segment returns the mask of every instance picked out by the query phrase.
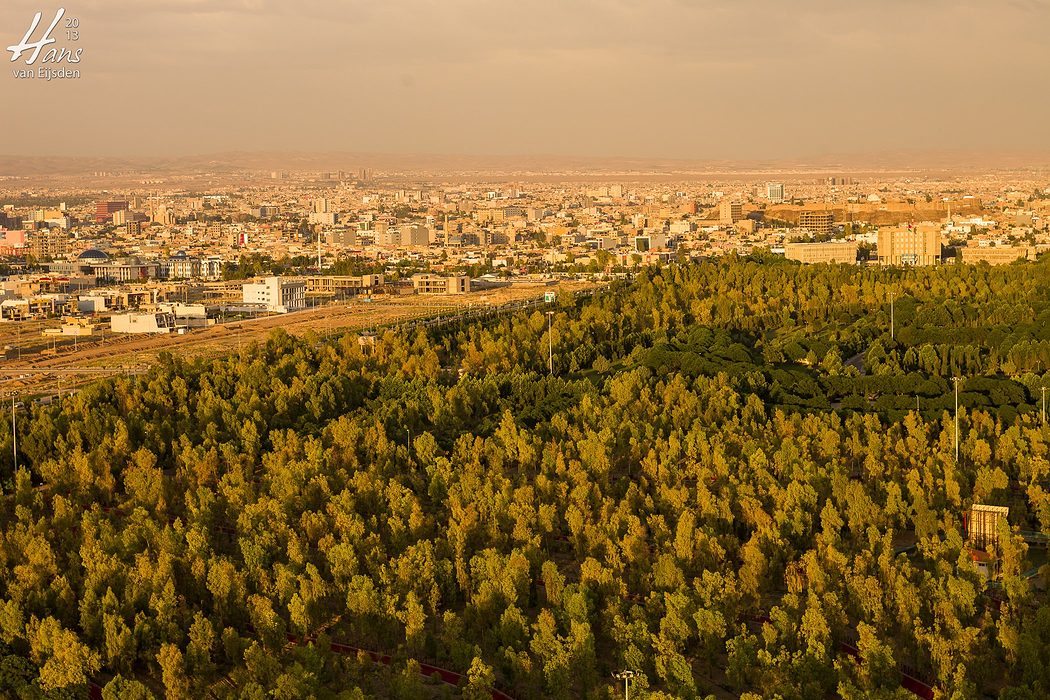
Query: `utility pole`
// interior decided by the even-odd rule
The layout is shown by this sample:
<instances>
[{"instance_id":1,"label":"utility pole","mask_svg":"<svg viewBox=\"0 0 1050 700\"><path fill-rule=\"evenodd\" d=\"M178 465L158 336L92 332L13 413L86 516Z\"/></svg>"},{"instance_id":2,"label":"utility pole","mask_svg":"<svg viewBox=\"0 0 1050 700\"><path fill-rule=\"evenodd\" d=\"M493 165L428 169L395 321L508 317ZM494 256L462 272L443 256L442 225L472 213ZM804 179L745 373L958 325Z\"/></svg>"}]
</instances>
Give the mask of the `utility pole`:
<instances>
[{"instance_id":1,"label":"utility pole","mask_svg":"<svg viewBox=\"0 0 1050 700\"><path fill-rule=\"evenodd\" d=\"M629 700L629 683L637 674L637 672L632 670L625 670L612 674L618 680L623 680L624 684L624 696L625 700Z\"/></svg>"},{"instance_id":2,"label":"utility pole","mask_svg":"<svg viewBox=\"0 0 1050 700\"><path fill-rule=\"evenodd\" d=\"M554 312L552 311L547 311L548 319L548 327L549 349L549 371L550 375L553 375L553 351L552 328L552 320Z\"/></svg>"},{"instance_id":3,"label":"utility pole","mask_svg":"<svg viewBox=\"0 0 1050 700\"><path fill-rule=\"evenodd\" d=\"M959 390L959 383L962 379L958 377L953 377L952 380L955 385L955 460L957 464L959 460Z\"/></svg>"},{"instance_id":4,"label":"utility pole","mask_svg":"<svg viewBox=\"0 0 1050 700\"><path fill-rule=\"evenodd\" d=\"M1046 423L1046 397L1047 387L1043 386L1041 389L1042 400L1041 411L1041 420L1044 427Z\"/></svg>"},{"instance_id":5,"label":"utility pole","mask_svg":"<svg viewBox=\"0 0 1050 700\"><path fill-rule=\"evenodd\" d=\"M15 398L16 394L12 391L11 395L12 399L11 407L12 443L14 472L17 472L18 465L17 462L17 443L16 426L15 403Z\"/></svg>"},{"instance_id":6,"label":"utility pole","mask_svg":"<svg viewBox=\"0 0 1050 700\"><path fill-rule=\"evenodd\" d=\"M895 326L894 303L894 294L891 290L890 295L891 317L891 340L895 340Z\"/></svg>"}]
</instances>

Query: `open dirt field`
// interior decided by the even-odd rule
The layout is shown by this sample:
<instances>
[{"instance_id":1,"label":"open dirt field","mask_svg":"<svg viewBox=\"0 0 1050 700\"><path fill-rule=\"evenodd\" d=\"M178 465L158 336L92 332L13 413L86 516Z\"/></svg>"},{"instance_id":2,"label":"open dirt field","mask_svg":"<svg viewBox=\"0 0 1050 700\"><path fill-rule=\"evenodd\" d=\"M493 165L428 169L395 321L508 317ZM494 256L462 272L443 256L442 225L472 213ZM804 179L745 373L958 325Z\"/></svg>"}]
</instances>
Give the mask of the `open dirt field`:
<instances>
[{"instance_id":1,"label":"open dirt field","mask_svg":"<svg viewBox=\"0 0 1050 700\"><path fill-rule=\"evenodd\" d=\"M263 340L275 329L282 328L298 336L312 330L323 336L345 330L362 330L419 319L460 314L514 302L539 298L548 290L562 295L595 287L591 282L561 281L556 285L524 284L461 295L421 296L376 296L372 302L356 300L334 302L293 313L232 321L180 335L128 335L107 333L89 338L61 339L55 348L53 339L40 337L44 327L57 327L57 321L32 321L0 324L0 346L10 345L21 349L22 356L0 361L0 396L9 397L13 394L23 397L60 394L109 374L136 373L148 368L163 350L187 357L214 356Z\"/></svg>"}]
</instances>

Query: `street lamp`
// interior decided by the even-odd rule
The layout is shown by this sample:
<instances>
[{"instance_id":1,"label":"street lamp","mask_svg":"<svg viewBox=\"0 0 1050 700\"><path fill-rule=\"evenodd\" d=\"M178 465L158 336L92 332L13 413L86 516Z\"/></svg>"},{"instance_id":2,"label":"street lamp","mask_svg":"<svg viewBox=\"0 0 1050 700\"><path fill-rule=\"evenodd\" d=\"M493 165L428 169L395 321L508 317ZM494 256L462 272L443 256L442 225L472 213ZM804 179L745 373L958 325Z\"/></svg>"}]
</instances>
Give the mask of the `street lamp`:
<instances>
[{"instance_id":1,"label":"street lamp","mask_svg":"<svg viewBox=\"0 0 1050 700\"><path fill-rule=\"evenodd\" d=\"M11 400L11 416L12 436L13 472L17 472L18 465L17 462L17 445L16 422L16 416L15 412L16 408L15 401L17 394L16 392L10 392Z\"/></svg>"},{"instance_id":2,"label":"street lamp","mask_svg":"<svg viewBox=\"0 0 1050 700\"><path fill-rule=\"evenodd\" d=\"M1041 389L1042 400L1041 411L1041 422L1045 427L1046 421L1046 397L1047 387L1043 386Z\"/></svg>"},{"instance_id":3,"label":"street lamp","mask_svg":"<svg viewBox=\"0 0 1050 700\"><path fill-rule=\"evenodd\" d=\"M553 351L552 328L552 321L554 313L553 311L547 311L548 319L549 356L549 371L550 375L553 375Z\"/></svg>"},{"instance_id":4,"label":"street lamp","mask_svg":"<svg viewBox=\"0 0 1050 700\"><path fill-rule=\"evenodd\" d=\"M624 682L624 696L625 700L629 700L629 682L638 675L638 672L631 670L624 670L622 671L613 673L613 677Z\"/></svg>"},{"instance_id":5,"label":"street lamp","mask_svg":"<svg viewBox=\"0 0 1050 700\"><path fill-rule=\"evenodd\" d=\"M891 333L891 340L895 340L895 329L894 306L894 300L895 296L893 292L891 291L889 296L890 300L890 304L891 318L890 317L891 325L890 329Z\"/></svg>"},{"instance_id":6,"label":"street lamp","mask_svg":"<svg viewBox=\"0 0 1050 700\"><path fill-rule=\"evenodd\" d=\"M952 380L955 386L955 460L957 464L959 460L959 416L958 412L959 408L959 383L963 380L959 377L953 377Z\"/></svg>"}]
</instances>

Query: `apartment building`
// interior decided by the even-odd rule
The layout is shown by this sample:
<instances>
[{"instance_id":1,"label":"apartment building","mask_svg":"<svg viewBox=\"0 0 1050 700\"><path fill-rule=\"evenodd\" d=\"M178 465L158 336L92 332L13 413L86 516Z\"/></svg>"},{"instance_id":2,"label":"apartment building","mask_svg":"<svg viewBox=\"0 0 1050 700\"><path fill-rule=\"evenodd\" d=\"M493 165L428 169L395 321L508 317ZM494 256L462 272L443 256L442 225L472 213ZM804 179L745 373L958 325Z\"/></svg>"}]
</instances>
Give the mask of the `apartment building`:
<instances>
[{"instance_id":1,"label":"apartment building","mask_svg":"<svg viewBox=\"0 0 1050 700\"><path fill-rule=\"evenodd\" d=\"M832 212L804 211L799 213L799 228L804 230L815 236L826 236L832 234L834 220Z\"/></svg>"},{"instance_id":2,"label":"apartment building","mask_svg":"<svg viewBox=\"0 0 1050 700\"><path fill-rule=\"evenodd\" d=\"M266 278L258 282L245 283L242 288L243 302L249 305L263 306L266 310L275 313L285 313L300 310L306 307L306 283L301 280L290 280L275 276Z\"/></svg>"},{"instance_id":3,"label":"apartment building","mask_svg":"<svg viewBox=\"0 0 1050 700\"><path fill-rule=\"evenodd\" d=\"M882 265L904 265L925 266L938 264L941 259L941 246L940 225L932 223L901 227L884 227L879 230L877 238L878 260Z\"/></svg>"}]
</instances>

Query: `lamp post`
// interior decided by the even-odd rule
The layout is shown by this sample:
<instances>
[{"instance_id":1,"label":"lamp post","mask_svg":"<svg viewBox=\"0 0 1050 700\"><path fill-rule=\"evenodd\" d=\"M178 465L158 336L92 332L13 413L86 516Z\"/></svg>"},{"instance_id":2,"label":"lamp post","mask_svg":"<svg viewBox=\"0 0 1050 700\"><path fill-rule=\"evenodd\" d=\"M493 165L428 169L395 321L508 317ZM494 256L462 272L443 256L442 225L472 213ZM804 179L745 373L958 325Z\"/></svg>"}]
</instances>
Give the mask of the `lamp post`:
<instances>
[{"instance_id":1,"label":"lamp post","mask_svg":"<svg viewBox=\"0 0 1050 700\"><path fill-rule=\"evenodd\" d=\"M891 340L895 340L895 326L894 303L894 294L891 290L889 297L890 297L891 323Z\"/></svg>"},{"instance_id":2,"label":"lamp post","mask_svg":"<svg viewBox=\"0 0 1050 700\"><path fill-rule=\"evenodd\" d=\"M553 311L547 311L548 319L548 327L549 349L549 371L550 375L553 375L553 351L552 328L552 321L554 313Z\"/></svg>"},{"instance_id":3,"label":"lamp post","mask_svg":"<svg viewBox=\"0 0 1050 700\"><path fill-rule=\"evenodd\" d=\"M1045 427L1046 421L1046 397L1047 387L1043 386L1041 389L1042 400L1041 411L1041 422Z\"/></svg>"},{"instance_id":4,"label":"lamp post","mask_svg":"<svg viewBox=\"0 0 1050 700\"><path fill-rule=\"evenodd\" d=\"M17 472L18 465L17 462L17 444L16 423L15 404L16 392L11 392L11 416L12 436L13 472Z\"/></svg>"},{"instance_id":5,"label":"lamp post","mask_svg":"<svg viewBox=\"0 0 1050 700\"><path fill-rule=\"evenodd\" d=\"M637 672L632 670L625 670L612 674L618 680L622 680L624 683L624 696L625 700L629 700L629 683L637 674Z\"/></svg>"},{"instance_id":6,"label":"lamp post","mask_svg":"<svg viewBox=\"0 0 1050 700\"><path fill-rule=\"evenodd\" d=\"M959 389L959 382L963 380L959 377L953 377L952 380L955 386L955 460L957 464L959 460Z\"/></svg>"}]
</instances>

